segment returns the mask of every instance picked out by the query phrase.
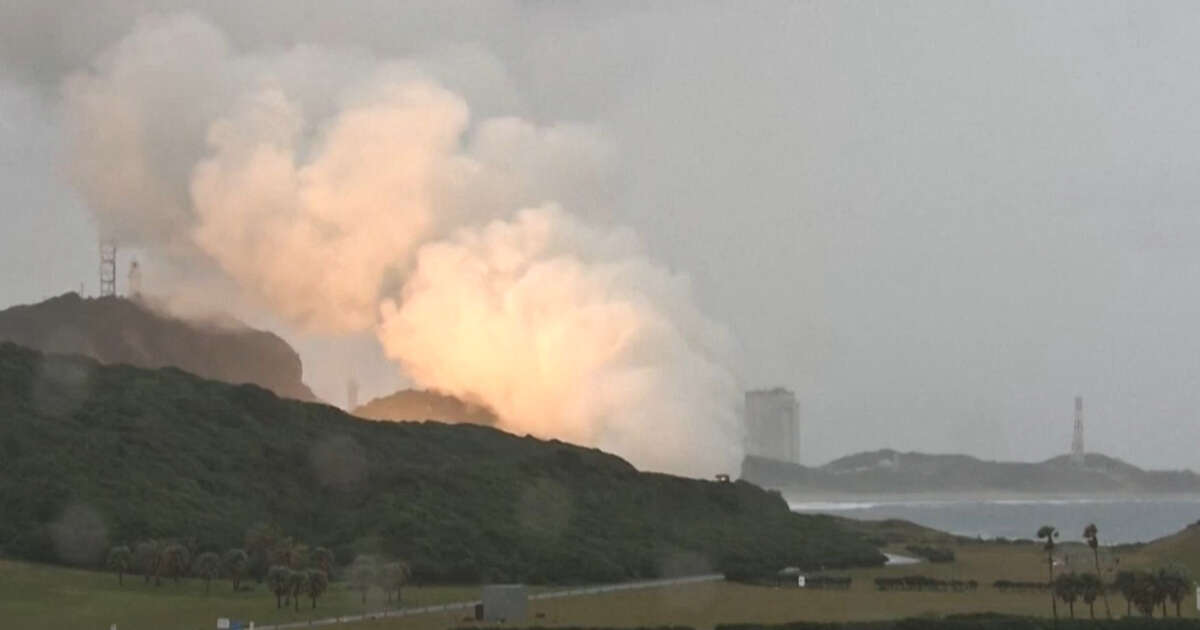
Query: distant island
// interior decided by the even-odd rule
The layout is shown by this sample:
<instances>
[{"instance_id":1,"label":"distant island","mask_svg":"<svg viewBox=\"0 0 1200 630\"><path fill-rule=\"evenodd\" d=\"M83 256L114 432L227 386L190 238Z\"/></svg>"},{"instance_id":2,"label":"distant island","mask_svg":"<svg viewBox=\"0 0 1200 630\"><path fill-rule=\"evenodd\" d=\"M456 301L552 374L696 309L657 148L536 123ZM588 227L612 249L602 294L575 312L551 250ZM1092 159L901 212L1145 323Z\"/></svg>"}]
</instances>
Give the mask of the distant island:
<instances>
[{"instance_id":1,"label":"distant island","mask_svg":"<svg viewBox=\"0 0 1200 630\"><path fill-rule=\"evenodd\" d=\"M1200 494L1200 475L1188 470L1164 471L1144 470L1115 458L1095 453L1086 454L1082 463L1075 463L1066 454L1040 462L1010 462L988 461L965 455L906 453L885 449L846 456L821 466L811 467L748 455L743 461L741 478L761 486L795 494L823 495L838 494L921 494L1000 493L1030 495L1097 494Z\"/></svg>"}]
</instances>

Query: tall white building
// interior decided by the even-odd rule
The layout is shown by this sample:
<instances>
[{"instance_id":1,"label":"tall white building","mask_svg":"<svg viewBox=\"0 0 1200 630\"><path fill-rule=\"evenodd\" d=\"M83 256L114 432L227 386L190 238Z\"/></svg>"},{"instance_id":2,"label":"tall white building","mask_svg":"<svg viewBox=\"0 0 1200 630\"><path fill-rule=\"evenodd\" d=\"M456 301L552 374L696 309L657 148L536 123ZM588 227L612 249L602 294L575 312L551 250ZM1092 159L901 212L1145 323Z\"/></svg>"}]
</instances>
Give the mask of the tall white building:
<instances>
[{"instance_id":1,"label":"tall white building","mask_svg":"<svg viewBox=\"0 0 1200 630\"><path fill-rule=\"evenodd\" d=\"M745 394L746 454L787 462L799 463L800 430L799 423L799 408L794 392L780 387L767 390L750 391Z\"/></svg>"}]
</instances>

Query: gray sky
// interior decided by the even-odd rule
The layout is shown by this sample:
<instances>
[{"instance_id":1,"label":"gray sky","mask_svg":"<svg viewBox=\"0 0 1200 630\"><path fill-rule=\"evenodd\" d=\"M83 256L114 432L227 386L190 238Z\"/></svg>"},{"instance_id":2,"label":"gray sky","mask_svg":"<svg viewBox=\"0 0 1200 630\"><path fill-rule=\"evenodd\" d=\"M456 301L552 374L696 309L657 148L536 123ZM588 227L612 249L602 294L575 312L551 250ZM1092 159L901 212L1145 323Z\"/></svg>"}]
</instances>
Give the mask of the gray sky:
<instances>
[{"instance_id":1,"label":"gray sky","mask_svg":"<svg viewBox=\"0 0 1200 630\"><path fill-rule=\"evenodd\" d=\"M1199 243L1200 145L1200 6L1186 2L575 3L213 2L51 2L12 0L0 5L0 199L7 228L0 236L0 304L29 302L95 282L94 226L62 175L59 82L127 33L141 14L188 8L221 27L238 46L263 50L309 43L349 48L380 56L429 55L470 69L454 87L482 114L597 124L614 143L618 156L611 203L583 209L590 219L636 228L652 255L690 278L703 311L729 327L740 347L737 370L748 387L786 385L798 393L803 406L803 456L811 464L857 450L885 447L1028 460L1064 452L1069 444L1073 395L1084 395L1089 447L1147 467L1200 467ZM319 393L339 400L346 370L361 371L366 396L382 393L400 382L370 343L339 344L293 336Z\"/></svg>"}]
</instances>

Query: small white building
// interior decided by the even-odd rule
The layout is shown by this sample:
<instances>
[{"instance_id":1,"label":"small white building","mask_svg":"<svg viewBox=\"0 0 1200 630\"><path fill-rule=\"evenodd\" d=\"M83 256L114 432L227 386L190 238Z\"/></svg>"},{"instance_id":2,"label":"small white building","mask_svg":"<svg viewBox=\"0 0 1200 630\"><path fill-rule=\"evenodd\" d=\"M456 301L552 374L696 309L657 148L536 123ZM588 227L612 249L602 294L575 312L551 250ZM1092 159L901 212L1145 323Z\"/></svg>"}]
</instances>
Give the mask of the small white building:
<instances>
[{"instance_id":1,"label":"small white building","mask_svg":"<svg viewBox=\"0 0 1200 630\"><path fill-rule=\"evenodd\" d=\"M482 593L483 621L488 622L503 622L507 623L524 621L528 614L528 593L525 585L519 584L509 584L505 585L484 585Z\"/></svg>"}]
</instances>

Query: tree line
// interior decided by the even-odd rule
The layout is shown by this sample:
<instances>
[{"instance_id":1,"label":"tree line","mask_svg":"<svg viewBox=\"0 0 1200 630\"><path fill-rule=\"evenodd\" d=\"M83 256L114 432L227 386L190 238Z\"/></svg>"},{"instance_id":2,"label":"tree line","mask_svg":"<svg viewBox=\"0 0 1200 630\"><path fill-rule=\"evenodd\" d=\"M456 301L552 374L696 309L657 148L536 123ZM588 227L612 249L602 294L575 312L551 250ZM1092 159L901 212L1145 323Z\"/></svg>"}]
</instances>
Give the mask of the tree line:
<instances>
[{"instance_id":1,"label":"tree line","mask_svg":"<svg viewBox=\"0 0 1200 630\"><path fill-rule=\"evenodd\" d=\"M145 583L161 586L164 580L178 582L185 577L204 579L206 593L210 593L212 580L228 578L234 592L245 590L241 584L246 577L263 582L276 598L277 609L291 604L297 611L301 598L308 598L315 610L319 598L327 591L339 564L334 552L323 546L311 547L285 534L278 525L258 524L247 530L243 547L231 548L221 553L211 550L195 553L195 540L147 539L132 545L117 545L108 551L106 566L117 575L119 585L123 586L125 575L141 575ZM371 588L378 588L386 594L388 603L400 601L403 588L411 576L410 566L402 560L386 560L375 556L362 555L352 558L344 576L353 590L360 592L364 605Z\"/></svg>"},{"instance_id":2,"label":"tree line","mask_svg":"<svg viewBox=\"0 0 1200 630\"><path fill-rule=\"evenodd\" d=\"M874 580L877 590L884 591L939 591L962 592L974 591L978 589L978 582L974 580L945 580L919 575L910 575L897 577L879 577Z\"/></svg>"},{"instance_id":3,"label":"tree line","mask_svg":"<svg viewBox=\"0 0 1200 630\"><path fill-rule=\"evenodd\" d=\"M852 578L848 576L830 576L817 575L808 577L805 582L805 588L819 590L848 590L851 586L852 582Z\"/></svg>"},{"instance_id":4,"label":"tree line","mask_svg":"<svg viewBox=\"0 0 1200 630\"><path fill-rule=\"evenodd\" d=\"M1003 592L1016 591L1020 592L1027 591L1044 591L1049 588L1049 584L1045 582L1031 581L1018 581L1003 579L994 582L992 587Z\"/></svg>"},{"instance_id":5,"label":"tree line","mask_svg":"<svg viewBox=\"0 0 1200 630\"><path fill-rule=\"evenodd\" d=\"M1173 566L1156 570L1122 571L1117 574L1113 586L1125 599L1127 607L1127 614L1131 614L1131 608L1135 608L1144 615L1152 616L1156 607L1161 606L1163 618L1167 616L1167 602L1174 604L1176 616L1181 617L1181 604L1193 587L1193 582L1185 567Z\"/></svg>"},{"instance_id":6,"label":"tree line","mask_svg":"<svg viewBox=\"0 0 1200 630\"><path fill-rule=\"evenodd\" d=\"M1181 604L1193 587L1193 580L1185 567L1173 566L1152 570L1120 571L1111 583L1105 582L1099 559L1099 530L1095 524L1090 524L1083 530L1083 538L1093 553L1094 573L1068 573L1054 576L1054 553L1059 532L1051 525L1045 525L1037 530L1037 538L1044 541L1043 548L1046 552L1049 582L1045 583L1050 593L1053 618L1058 619L1057 604L1060 600L1067 605L1071 619L1075 616L1074 603L1081 600L1088 605L1090 617L1095 618L1095 603L1098 598L1103 600L1107 618L1113 619L1107 596L1108 592L1119 592L1126 601L1126 614L1131 615L1134 608L1146 616L1152 616L1160 605L1163 617L1167 617L1167 601L1174 603L1177 616L1181 616Z\"/></svg>"}]
</instances>

